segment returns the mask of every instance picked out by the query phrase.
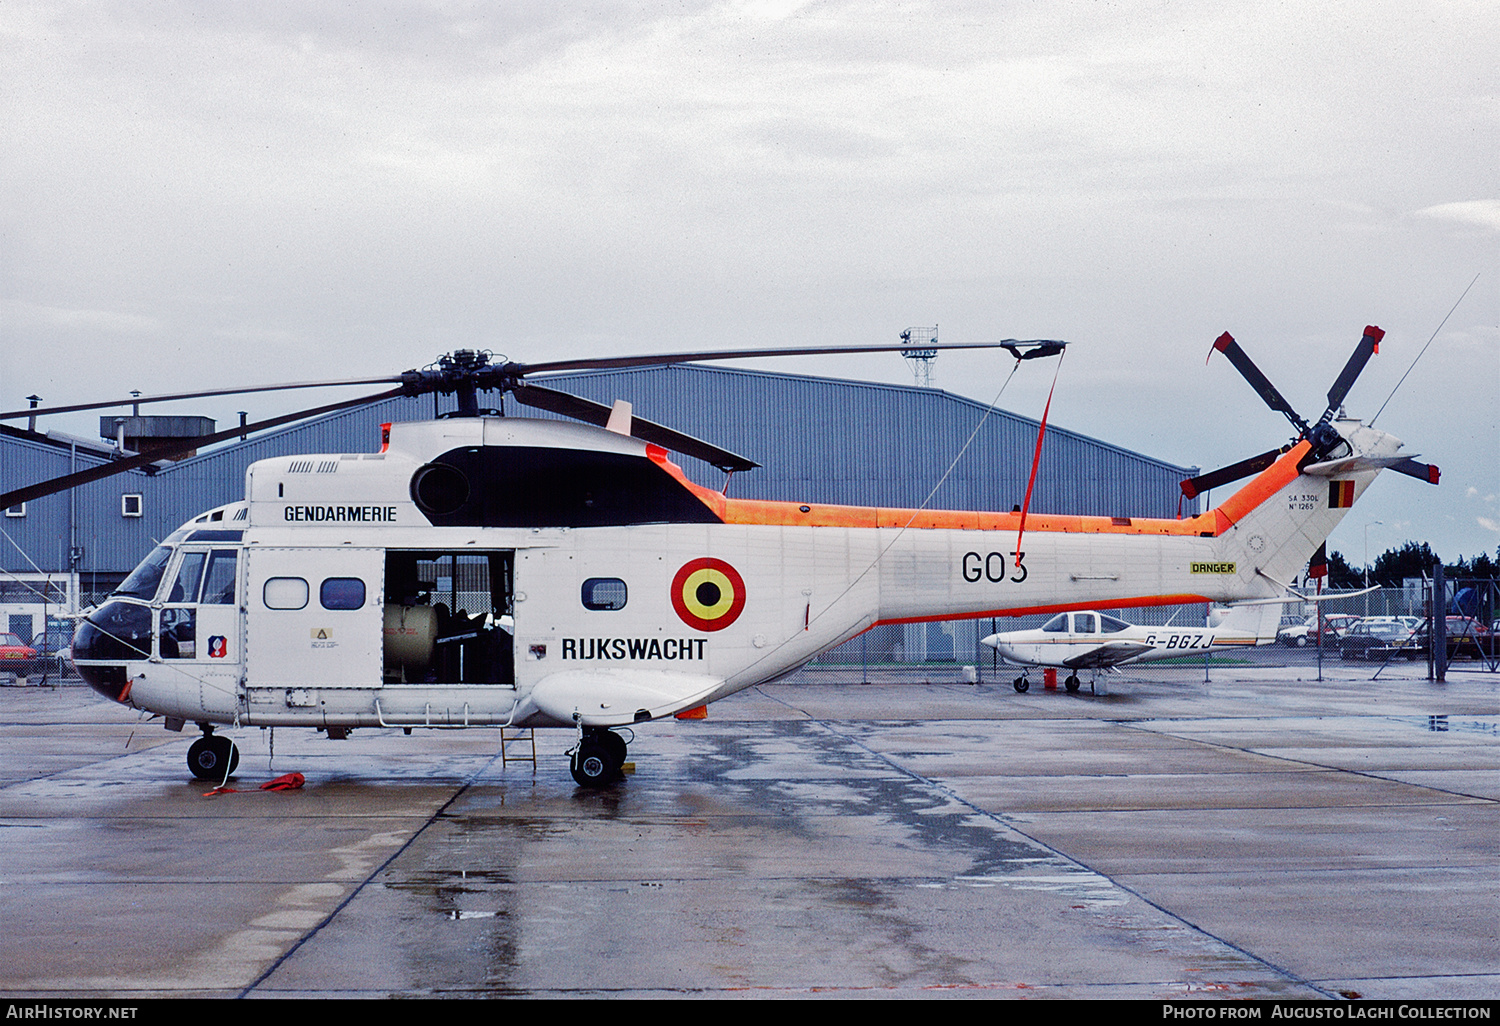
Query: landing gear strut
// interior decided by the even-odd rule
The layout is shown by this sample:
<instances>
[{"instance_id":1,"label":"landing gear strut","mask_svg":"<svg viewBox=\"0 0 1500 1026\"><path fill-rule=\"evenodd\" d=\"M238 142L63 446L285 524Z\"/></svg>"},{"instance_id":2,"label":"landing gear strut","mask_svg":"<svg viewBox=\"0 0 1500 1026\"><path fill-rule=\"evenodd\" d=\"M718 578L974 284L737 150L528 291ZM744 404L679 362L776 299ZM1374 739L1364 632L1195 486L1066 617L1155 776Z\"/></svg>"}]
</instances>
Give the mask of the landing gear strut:
<instances>
[{"instance_id":1,"label":"landing gear strut","mask_svg":"<svg viewBox=\"0 0 1500 1026\"><path fill-rule=\"evenodd\" d=\"M627 756L627 743L623 737L611 730L586 727L576 748L571 753L570 769L576 783L583 787L600 788L608 785L620 778L622 768Z\"/></svg>"},{"instance_id":2,"label":"landing gear strut","mask_svg":"<svg viewBox=\"0 0 1500 1026\"><path fill-rule=\"evenodd\" d=\"M1014 690L1018 693L1026 693L1029 689L1029 681L1024 671L1022 675L1017 677L1013 682Z\"/></svg>"},{"instance_id":3,"label":"landing gear strut","mask_svg":"<svg viewBox=\"0 0 1500 1026\"><path fill-rule=\"evenodd\" d=\"M230 738L214 734L211 725L203 725L203 736L191 745L187 757L188 767L196 778L202 780L224 780L238 767L239 755L237 747Z\"/></svg>"}]
</instances>

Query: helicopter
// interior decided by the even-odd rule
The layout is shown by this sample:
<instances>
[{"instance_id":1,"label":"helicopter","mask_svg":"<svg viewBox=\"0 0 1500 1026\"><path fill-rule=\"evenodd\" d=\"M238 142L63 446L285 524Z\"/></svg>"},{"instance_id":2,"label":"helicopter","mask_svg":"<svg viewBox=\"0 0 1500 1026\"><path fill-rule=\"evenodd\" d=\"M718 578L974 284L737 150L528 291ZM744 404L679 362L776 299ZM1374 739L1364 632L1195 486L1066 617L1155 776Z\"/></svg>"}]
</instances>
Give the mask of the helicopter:
<instances>
[{"instance_id":1,"label":"helicopter","mask_svg":"<svg viewBox=\"0 0 1500 1026\"><path fill-rule=\"evenodd\" d=\"M700 716L711 702L789 674L812 658L880 624L1277 597L1383 467L1437 483L1437 470L1402 454L1398 438L1335 414L1382 335L1368 327L1315 425L1297 416L1227 333L1216 344L1271 407L1287 414L1300 431L1291 445L1182 484L1187 496L1254 473L1253 479L1207 513L1176 519L876 508L733 498L689 480L670 454L695 456L732 475L756 462L638 417L623 399L608 407L536 384L550 372L768 356L898 350L898 345L687 353L519 364L464 349L397 376L160 396L126 403L340 384L395 384L391 390L191 440L195 447L307 416L399 395L454 394L459 408L447 418L384 425L378 452L277 456L248 467L244 499L203 512L165 538L75 632L72 656L86 683L111 700L161 717L167 730L200 729L187 763L198 779L227 779L240 761L236 745L215 727L312 727L337 740L357 728L561 728L576 732L568 767L580 787L603 787L620 778L634 728L660 718ZM0 495L2 507L169 455L160 449ZM583 423L510 417L478 406L478 395L491 391ZM1019 362L1062 353L1061 341L939 345L939 349L1005 347ZM93 403L0 413L0 421L116 405Z\"/></svg>"}]
</instances>

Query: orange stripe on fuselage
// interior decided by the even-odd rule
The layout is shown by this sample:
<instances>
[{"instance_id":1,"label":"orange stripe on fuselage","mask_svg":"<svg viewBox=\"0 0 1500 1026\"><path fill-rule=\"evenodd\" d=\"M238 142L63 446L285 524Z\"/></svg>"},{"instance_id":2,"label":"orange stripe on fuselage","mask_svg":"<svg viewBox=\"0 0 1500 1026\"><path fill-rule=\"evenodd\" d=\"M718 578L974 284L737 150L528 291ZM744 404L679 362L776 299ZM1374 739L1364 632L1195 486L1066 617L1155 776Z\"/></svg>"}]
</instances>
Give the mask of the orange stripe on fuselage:
<instances>
[{"instance_id":1,"label":"orange stripe on fuselage","mask_svg":"<svg viewBox=\"0 0 1500 1026\"><path fill-rule=\"evenodd\" d=\"M725 523L770 526L822 526L864 528L893 528L1004 531L1020 529L1020 512L941 511L811 504L777 501L733 499L689 481L659 446L648 447L648 456L679 480ZM1196 536L1219 536L1299 476L1298 463L1311 447L1303 440L1215 509L1186 519L1028 514L1028 530L1034 532Z\"/></svg>"}]
</instances>

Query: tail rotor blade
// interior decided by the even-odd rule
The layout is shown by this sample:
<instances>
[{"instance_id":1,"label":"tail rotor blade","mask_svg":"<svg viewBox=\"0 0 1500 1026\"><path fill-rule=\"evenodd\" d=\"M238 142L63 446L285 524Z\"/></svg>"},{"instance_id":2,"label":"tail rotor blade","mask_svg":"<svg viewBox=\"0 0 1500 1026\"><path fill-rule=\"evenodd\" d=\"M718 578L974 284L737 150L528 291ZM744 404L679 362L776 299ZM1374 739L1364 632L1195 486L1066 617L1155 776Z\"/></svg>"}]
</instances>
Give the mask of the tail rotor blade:
<instances>
[{"instance_id":1,"label":"tail rotor blade","mask_svg":"<svg viewBox=\"0 0 1500 1026\"><path fill-rule=\"evenodd\" d=\"M1215 487L1253 475L1268 468L1291 447L1283 447L1250 458L1220 469L1182 481L1181 486L1184 496L1188 498L1193 498Z\"/></svg>"},{"instance_id":2,"label":"tail rotor blade","mask_svg":"<svg viewBox=\"0 0 1500 1026\"><path fill-rule=\"evenodd\" d=\"M1439 484L1440 470L1436 465L1422 463L1412 459L1407 459L1399 463L1391 465L1390 469L1425 482L1435 485Z\"/></svg>"},{"instance_id":3,"label":"tail rotor blade","mask_svg":"<svg viewBox=\"0 0 1500 1026\"><path fill-rule=\"evenodd\" d=\"M1384 334L1384 330L1372 325L1365 328L1362 339L1327 395L1329 405L1322 419L1325 422L1330 421L1334 412L1341 406L1348 392L1364 368L1371 356L1378 352L1378 345Z\"/></svg>"},{"instance_id":4,"label":"tail rotor blade","mask_svg":"<svg viewBox=\"0 0 1500 1026\"><path fill-rule=\"evenodd\" d=\"M1296 412L1253 362L1229 333L1225 332L1214 342L1213 349L1224 353L1235 367L1270 408L1284 414L1302 432L1306 432L1307 424Z\"/></svg>"}]
</instances>

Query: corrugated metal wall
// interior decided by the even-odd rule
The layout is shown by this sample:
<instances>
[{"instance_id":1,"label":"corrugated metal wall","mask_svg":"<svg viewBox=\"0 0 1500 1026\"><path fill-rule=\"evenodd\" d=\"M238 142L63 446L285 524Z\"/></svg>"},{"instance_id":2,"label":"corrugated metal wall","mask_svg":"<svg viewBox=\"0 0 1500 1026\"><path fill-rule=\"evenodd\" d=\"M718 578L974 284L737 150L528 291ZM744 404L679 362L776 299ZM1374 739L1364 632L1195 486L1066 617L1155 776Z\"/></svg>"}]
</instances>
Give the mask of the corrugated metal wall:
<instances>
[{"instance_id":1,"label":"corrugated metal wall","mask_svg":"<svg viewBox=\"0 0 1500 1026\"><path fill-rule=\"evenodd\" d=\"M764 466L735 476L729 494L741 497L862 505L1005 510L1023 500L1038 422L936 390L718 368L682 365L631 371L581 373L551 377L546 384L607 404L628 398L636 414L704 439L760 462ZM84 571L121 573L133 567L157 541L200 511L242 498L245 468L257 459L292 453L376 452L382 423L431 418L434 399L396 399L284 429L183 461L152 476L131 472L28 504L26 517L0 519L6 534L0 568L16 570L66 570L71 507ZM1031 510L1039 512L1171 517L1178 513L1179 481L1193 471L1050 426ZM68 473L69 452L8 430L0 435L0 480L17 485ZM721 473L696 460L681 458L686 472L704 485L723 487ZM141 518L122 517L119 499L128 492L143 495ZM982 428L947 480L928 501L929 494L982 420ZM505 412L539 415L510 401ZM499 406L499 395L481 396L481 406ZM79 453L79 469L100 460ZM451 409L451 397L440 398L438 408Z\"/></svg>"}]
</instances>

